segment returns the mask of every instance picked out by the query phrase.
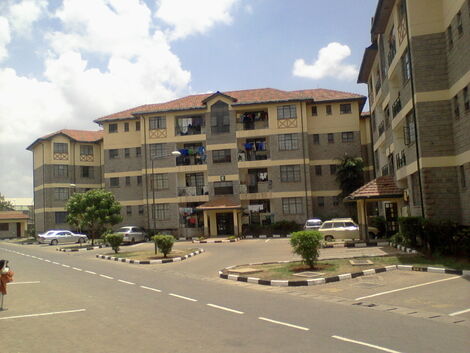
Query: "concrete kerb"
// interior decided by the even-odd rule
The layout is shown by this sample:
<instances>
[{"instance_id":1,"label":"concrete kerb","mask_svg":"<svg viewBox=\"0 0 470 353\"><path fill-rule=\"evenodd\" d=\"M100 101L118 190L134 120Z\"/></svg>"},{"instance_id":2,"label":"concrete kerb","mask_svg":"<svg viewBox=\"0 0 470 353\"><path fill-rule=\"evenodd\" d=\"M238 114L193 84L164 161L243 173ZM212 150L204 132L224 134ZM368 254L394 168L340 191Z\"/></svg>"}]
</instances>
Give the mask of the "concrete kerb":
<instances>
[{"instance_id":1,"label":"concrete kerb","mask_svg":"<svg viewBox=\"0 0 470 353\"><path fill-rule=\"evenodd\" d=\"M203 244L212 243L210 244L215 243L217 244L222 243L230 243L237 242L241 239L240 238L236 238L234 239L227 239L219 240L213 239L201 240L197 240L193 239L192 242L195 243Z\"/></svg>"},{"instance_id":2,"label":"concrete kerb","mask_svg":"<svg viewBox=\"0 0 470 353\"><path fill-rule=\"evenodd\" d=\"M189 258L195 256L204 252L204 249L198 249L198 250L182 257L170 258L166 259L154 260L136 260L124 258L112 257L114 256L101 255L97 254L96 257L102 259L120 262L123 262L133 264L162 264L176 262L180 262Z\"/></svg>"},{"instance_id":3,"label":"concrete kerb","mask_svg":"<svg viewBox=\"0 0 470 353\"><path fill-rule=\"evenodd\" d=\"M362 276L369 276L374 274L398 270L441 273L470 277L470 271L466 270L458 270L443 268L414 266L410 265L390 265L383 267L374 269L370 269L358 272L341 274L334 276L301 280L265 280L254 277L246 277L233 274L229 274L223 273L238 266L232 266L227 267L219 271L219 277L223 279L245 282L262 285L275 286L284 286L288 287L297 286L307 286L323 284L341 281L351 279ZM255 263L239 265L240 266L248 266L268 264L278 264L292 262L297 262L295 261L281 261L277 262Z\"/></svg>"},{"instance_id":4,"label":"concrete kerb","mask_svg":"<svg viewBox=\"0 0 470 353\"><path fill-rule=\"evenodd\" d=\"M99 245L97 246L80 248L66 249L60 248L56 248L57 251L66 252L75 252L92 250L102 248L106 248L110 246L106 245Z\"/></svg>"}]
</instances>

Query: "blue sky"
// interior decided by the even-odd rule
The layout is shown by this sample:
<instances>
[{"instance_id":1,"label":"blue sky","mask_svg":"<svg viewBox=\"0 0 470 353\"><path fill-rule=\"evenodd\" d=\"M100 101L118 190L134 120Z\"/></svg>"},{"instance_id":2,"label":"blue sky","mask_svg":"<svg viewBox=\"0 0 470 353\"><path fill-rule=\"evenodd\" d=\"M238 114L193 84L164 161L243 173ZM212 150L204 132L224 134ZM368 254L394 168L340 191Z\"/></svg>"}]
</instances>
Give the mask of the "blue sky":
<instances>
[{"instance_id":1,"label":"blue sky","mask_svg":"<svg viewBox=\"0 0 470 353\"><path fill-rule=\"evenodd\" d=\"M377 4L376 0L80 0L0 0L0 161L3 167L0 176L0 193L9 197L27 197L32 195L32 154L24 149L38 137L63 128L78 129L99 129L92 119L142 104L160 102L194 93L267 87L289 90L312 88L326 88L366 94L366 86L356 84L357 74L365 47L370 44L370 20Z\"/></svg>"}]
</instances>

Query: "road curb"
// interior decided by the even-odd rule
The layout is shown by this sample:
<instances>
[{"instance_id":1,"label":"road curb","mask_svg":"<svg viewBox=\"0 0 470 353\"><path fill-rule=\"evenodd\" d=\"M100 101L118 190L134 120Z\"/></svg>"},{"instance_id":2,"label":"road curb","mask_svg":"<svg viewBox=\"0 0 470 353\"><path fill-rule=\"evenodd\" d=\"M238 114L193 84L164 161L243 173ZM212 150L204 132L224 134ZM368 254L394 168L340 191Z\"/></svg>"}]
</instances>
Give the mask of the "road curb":
<instances>
[{"instance_id":1,"label":"road curb","mask_svg":"<svg viewBox=\"0 0 470 353\"><path fill-rule=\"evenodd\" d=\"M309 286L336 282L363 276L367 276L390 271L399 270L441 273L470 277L470 271L464 270L458 270L443 268L414 266L410 265L392 265L374 269L370 269L352 273L347 273L334 276L302 280L265 280L254 277L246 277L233 274L225 274L225 272L238 266L249 266L265 264L279 264L284 263L295 262L297 261L281 261L277 262L257 263L242 265L237 265L228 267L223 269L218 272L220 278L224 279L250 283L262 285L273 286L291 287L296 286Z\"/></svg>"},{"instance_id":2,"label":"road curb","mask_svg":"<svg viewBox=\"0 0 470 353\"><path fill-rule=\"evenodd\" d=\"M97 254L96 257L102 259L120 262L123 262L133 264L162 264L174 262L180 262L189 258L195 256L204 252L204 249L200 249L198 250L185 256L176 258L157 260L135 260L124 258L119 258L110 256L102 255Z\"/></svg>"},{"instance_id":3,"label":"road curb","mask_svg":"<svg viewBox=\"0 0 470 353\"><path fill-rule=\"evenodd\" d=\"M206 244L211 243L209 244L216 243L230 243L237 242L241 239L239 238L235 238L237 239L233 239L215 240L192 240L193 243Z\"/></svg>"},{"instance_id":4,"label":"road curb","mask_svg":"<svg viewBox=\"0 0 470 353\"><path fill-rule=\"evenodd\" d=\"M102 248L106 248L110 246L104 245L100 245L98 246L88 247L84 248L72 249L68 249L56 248L57 251L66 252L74 252L85 251L97 249Z\"/></svg>"}]
</instances>

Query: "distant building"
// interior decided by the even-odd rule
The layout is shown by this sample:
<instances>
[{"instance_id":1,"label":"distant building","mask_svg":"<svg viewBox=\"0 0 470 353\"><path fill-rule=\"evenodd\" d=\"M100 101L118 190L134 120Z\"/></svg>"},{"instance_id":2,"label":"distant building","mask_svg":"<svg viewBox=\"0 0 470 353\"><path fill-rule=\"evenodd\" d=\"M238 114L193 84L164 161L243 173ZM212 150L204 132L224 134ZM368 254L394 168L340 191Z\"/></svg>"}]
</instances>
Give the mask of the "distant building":
<instances>
[{"instance_id":1,"label":"distant building","mask_svg":"<svg viewBox=\"0 0 470 353\"><path fill-rule=\"evenodd\" d=\"M405 195L398 200L381 201L381 213L391 218L401 215L423 216L434 219L446 219L470 226L470 23L470 0L380 0L372 22L371 35L372 44L365 50L359 75L358 82L368 84L375 168L377 176L392 176Z\"/></svg>"},{"instance_id":2,"label":"distant building","mask_svg":"<svg viewBox=\"0 0 470 353\"><path fill-rule=\"evenodd\" d=\"M373 174L369 116L361 114L366 97L356 94L323 89L288 91L267 88L193 95L163 103L143 105L94 120L105 129L100 132L62 130L39 139L27 148L34 153L34 179L36 226L38 230L66 227L64 205L71 192L102 187L113 192L122 205L123 224L144 226L144 228L171 231L183 236L239 234L243 224L265 224L282 220L289 220L304 223L306 219L314 217L326 218L347 215L335 177L338 160L346 154L364 159L366 167L365 176L368 181ZM172 155L175 150L182 155L176 157Z\"/></svg>"},{"instance_id":3,"label":"distant building","mask_svg":"<svg viewBox=\"0 0 470 353\"><path fill-rule=\"evenodd\" d=\"M0 211L0 239L13 238L25 236L25 234L29 217L28 215L22 212L16 211Z\"/></svg>"}]
</instances>

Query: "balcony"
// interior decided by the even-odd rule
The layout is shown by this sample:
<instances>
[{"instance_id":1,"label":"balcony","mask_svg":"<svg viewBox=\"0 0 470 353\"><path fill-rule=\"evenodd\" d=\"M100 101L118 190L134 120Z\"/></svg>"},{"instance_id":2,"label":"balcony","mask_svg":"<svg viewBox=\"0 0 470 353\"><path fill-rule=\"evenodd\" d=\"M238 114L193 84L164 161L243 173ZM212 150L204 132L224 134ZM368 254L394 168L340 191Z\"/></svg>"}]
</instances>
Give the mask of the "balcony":
<instances>
[{"instance_id":1,"label":"balcony","mask_svg":"<svg viewBox=\"0 0 470 353\"><path fill-rule=\"evenodd\" d=\"M378 127L378 133L379 137L383 134L385 130L385 126L384 121L381 121L381 122Z\"/></svg>"},{"instance_id":2,"label":"balcony","mask_svg":"<svg viewBox=\"0 0 470 353\"><path fill-rule=\"evenodd\" d=\"M400 96L398 96L396 100L394 102L392 106L392 116L394 117L401 111L402 107Z\"/></svg>"},{"instance_id":3,"label":"balcony","mask_svg":"<svg viewBox=\"0 0 470 353\"><path fill-rule=\"evenodd\" d=\"M175 121L175 135L178 136L196 135L205 134L205 121L204 116L200 115L194 115L196 116L191 116L177 117Z\"/></svg>"},{"instance_id":4,"label":"balcony","mask_svg":"<svg viewBox=\"0 0 470 353\"><path fill-rule=\"evenodd\" d=\"M178 166L199 165L206 164L207 155L205 147L200 143L188 143L183 145L183 147L177 146L177 150L182 154L176 158L176 165Z\"/></svg>"},{"instance_id":5,"label":"balcony","mask_svg":"<svg viewBox=\"0 0 470 353\"><path fill-rule=\"evenodd\" d=\"M377 95L381 87L381 82L380 78L378 78L375 83L375 95Z\"/></svg>"},{"instance_id":6,"label":"balcony","mask_svg":"<svg viewBox=\"0 0 470 353\"><path fill-rule=\"evenodd\" d=\"M245 112L237 116L236 123L237 121L237 131L255 130L268 128L269 124L268 113L264 111L258 111L254 112Z\"/></svg>"},{"instance_id":7,"label":"balcony","mask_svg":"<svg viewBox=\"0 0 470 353\"><path fill-rule=\"evenodd\" d=\"M246 139L239 148L238 159L239 162L248 161L253 161L266 160L270 158L268 146L266 142L266 138L256 138L252 139Z\"/></svg>"},{"instance_id":8,"label":"balcony","mask_svg":"<svg viewBox=\"0 0 470 353\"><path fill-rule=\"evenodd\" d=\"M401 152L396 154L396 163L397 169L398 169L406 165L406 157L405 152L403 149Z\"/></svg>"},{"instance_id":9,"label":"balcony","mask_svg":"<svg viewBox=\"0 0 470 353\"><path fill-rule=\"evenodd\" d=\"M244 184L240 184L240 194L247 193L249 194L254 193L265 193L271 191L272 187L272 183L271 179L266 181L260 181L253 185Z\"/></svg>"},{"instance_id":10,"label":"balcony","mask_svg":"<svg viewBox=\"0 0 470 353\"><path fill-rule=\"evenodd\" d=\"M388 164L384 166L381 169L381 174L382 176L386 176L389 175L389 168Z\"/></svg>"},{"instance_id":11,"label":"balcony","mask_svg":"<svg viewBox=\"0 0 470 353\"><path fill-rule=\"evenodd\" d=\"M179 197L196 196L204 195L208 195L208 189L207 185L202 185L204 186L191 186L179 187L177 188L178 194Z\"/></svg>"},{"instance_id":12,"label":"balcony","mask_svg":"<svg viewBox=\"0 0 470 353\"><path fill-rule=\"evenodd\" d=\"M396 54L396 44L394 39L392 40L391 40L389 45L388 60L388 65L390 66Z\"/></svg>"}]
</instances>

